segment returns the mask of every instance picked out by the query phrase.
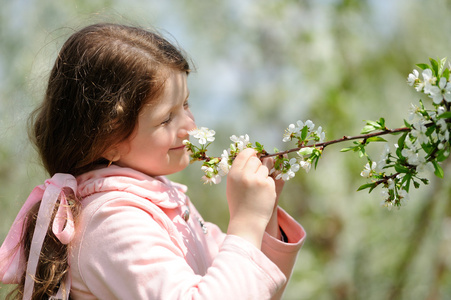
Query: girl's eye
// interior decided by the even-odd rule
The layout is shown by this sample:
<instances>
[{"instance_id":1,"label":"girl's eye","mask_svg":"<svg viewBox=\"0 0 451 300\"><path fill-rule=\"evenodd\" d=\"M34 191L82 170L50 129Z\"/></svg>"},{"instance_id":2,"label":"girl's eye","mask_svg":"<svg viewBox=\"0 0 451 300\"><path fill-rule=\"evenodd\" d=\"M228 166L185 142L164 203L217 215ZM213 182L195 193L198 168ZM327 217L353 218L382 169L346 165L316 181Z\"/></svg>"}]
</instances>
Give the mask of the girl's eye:
<instances>
[{"instance_id":1,"label":"girl's eye","mask_svg":"<svg viewBox=\"0 0 451 300\"><path fill-rule=\"evenodd\" d=\"M183 105L184 108L186 109L190 107L190 106L188 101L185 101Z\"/></svg>"},{"instance_id":2,"label":"girl's eye","mask_svg":"<svg viewBox=\"0 0 451 300\"><path fill-rule=\"evenodd\" d=\"M161 125L165 125L168 124L172 121L173 117L172 113L171 113L166 120L161 123Z\"/></svg>"}]
</instances>

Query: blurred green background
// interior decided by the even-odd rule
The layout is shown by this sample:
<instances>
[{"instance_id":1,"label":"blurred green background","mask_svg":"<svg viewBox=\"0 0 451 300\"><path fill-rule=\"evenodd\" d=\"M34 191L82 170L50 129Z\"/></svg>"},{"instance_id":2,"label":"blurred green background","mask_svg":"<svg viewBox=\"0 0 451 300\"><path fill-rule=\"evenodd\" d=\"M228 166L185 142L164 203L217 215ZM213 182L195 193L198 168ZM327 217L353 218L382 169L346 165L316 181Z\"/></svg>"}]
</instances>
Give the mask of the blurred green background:
<instances>
[{"instance_id":1,"label":"blurred green background","mask_svg":"<svg viewBox=\"0 0 451 300\"><path fill-rule=\"evenodd\" d=\"M358 134L366 119L386 118L389 128L400 127L407 116L410 103L417 103L420 96L406 84L406 78L416 63L428 62L428 57L439 58L449 56L451 36L451 1L439 0L269 0L187 1L115 0L74 1L38 0L0 1L0 163L0 241L4 238L16 214L33 187L46 178L26 133L28 115L41 100L46 80L58 50L69 34L87 24L104 21L117 22L160 29L181 45L191 57L198 71L190 75L191 105L198 124L217 131L213 152L228 148L230 135L249 134L252 141L259 141L268 149L289 147L280 141L285 128L297 120L311 120L325 129L327 140ZM300 253L284 299L451 299L451 202L450 165L444 165L445 179L432 178L430 185L411 192L409 203L399 210L388 211L380 206L382 198L378 189L371 193L355 191L365 180L358 175L366 162L353 153L339 153L346 144L327 147L317 169L307 174L301 170L295 178L287 183L280 203L307 231L308 237ZM200 165L192 165L170 179L189 185L189 195L206 220L216 222L225 230L228 218L224 183L214 186L202 185ZM0 297L4 297L7 287L3 286Z\"/></svg>"}]
</instances>

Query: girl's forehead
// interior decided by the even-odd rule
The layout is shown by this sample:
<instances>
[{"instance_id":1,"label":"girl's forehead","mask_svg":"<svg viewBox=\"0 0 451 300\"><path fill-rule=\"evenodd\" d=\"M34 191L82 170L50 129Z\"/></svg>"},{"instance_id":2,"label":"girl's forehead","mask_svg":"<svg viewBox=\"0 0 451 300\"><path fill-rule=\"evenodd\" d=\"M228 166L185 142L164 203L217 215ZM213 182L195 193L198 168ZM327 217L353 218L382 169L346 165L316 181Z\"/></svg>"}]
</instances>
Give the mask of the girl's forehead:
<instances>
[{"instance_id":1,"label":"girl's forehead","mask_svg":"<svg viewBox=\"0 0 451 300\"><path fill-rule=\"evenodd\" d=\"M164 84L163 92L160 98L160 103L171 102L178 102L181 98L185 99L187 94L189 93L187 83L187 77L186 73L177 71L172 71L166 80Z\"/></svg>"},{"instance_id":2,"label":"girl's forehead","mask_svg":"<svg viewBox=\"0 0 451 300\"><path fill-rule=\"evenodd\" d=\"M144 106L143 110L149 109L153 112L152 114L164 113L168 110L177 105L184 102L189 96L189 91L187 83L187 74L184 72L174 71L170 71L164 83L163 90L160 96L154 101L149 102Z\"/></svg>"}]
</instances>

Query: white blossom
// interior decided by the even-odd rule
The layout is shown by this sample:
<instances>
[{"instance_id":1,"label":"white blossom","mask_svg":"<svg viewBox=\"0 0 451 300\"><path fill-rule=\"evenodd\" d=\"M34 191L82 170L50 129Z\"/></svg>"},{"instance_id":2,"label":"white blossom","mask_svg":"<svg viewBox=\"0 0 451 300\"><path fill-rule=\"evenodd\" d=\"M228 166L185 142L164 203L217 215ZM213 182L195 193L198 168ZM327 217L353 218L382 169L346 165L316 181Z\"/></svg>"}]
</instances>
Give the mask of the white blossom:
<instances>
[{"instance_id":1,"label":"white blossom","mask_svg":"<svg viewBox=\"0 0 451 300\"><path fill-rule=\"evenodd\" d=\"M385 207L390 211L393 207L393 202L391 201L384 201L380 204Z\"/></svg>"},{"instance_id":2,"label":"white blossom","mask_svg":"<svg viewBox=\"0 0 451 300\"><path fill-rule=\"evenodd\" d=\"M372 162L371 167L369 163L366 163L365 167L364 165L364 169L360 174L361 176L367 178L371 177L377 166L377 164L376 162Z\"/></svg>"},{"instance_id":3,"label":"white blossom","mask_svg":"<svg viewBox=\"0 0 451 300\"><path fill-rule=\"evenodd\" d=\"M201 127L200 129L198 128L188 131L188 134L192 136L197 139L198 139L199 143L199 144L204 145L208 142L211 142L215 140L214 135L215 135L215 131L213 130L209 130L209 129L205 127Z\"/></svg>"},{"instance_id":4,"label":"white blossom","mask_svg":"<svg viewBox=\"0 0 451 300\"><path fill-rule=\"evenodd\" d=\"M390 178L390 179L387 180L388 187L386 187L390 190L394 190L395 186L395 184L394 180Z\"/></svg>"},{"instance_id":5,"label":"white blossom","mask_svg":"<svg viewBox=\"0 0 451 300\"><path fill-rule=\"evenodd\" d=\"M398 190L398 195L402 198L407 198L408 196L408 194L406 190L402 189L399 189L401 190Z\"/></svg>"},{"instance_id":6,"label":"white blossom","mask_svg":"<svg viewBox=\"0 0 451 300\"><path fill-rule=\"evenodd\" d=\"M276 176L276 180L283 179L281 180L287 181L295 176L295 174L299 169L300 167L298 163L297 162L296 158L291 158L287 163L286 161L285 166L289 167L281 173Z\"/></svg>"},{"instance_id":7,"label":"white blossom","mask_svg":"<svg viewBox=\"0 0 451 300\"><path fill-rule=\"evenodd\" d=\"M414 124L410 134L417 139L418 143L423 144L427 144L429 141L429 139L427 135L426 134L427 129L424 123L425 122L419 121Z\"/></svg>"},{"instance_id":8,"label":"white blossom","mask_svg":"<svg viewBox=\"0 0 451 300\"><path fill-rule=\"evenodd\" d=\"M220 176L224 176L227 175L231 167L229 164L229 153L225 149L221 155L221 160L218 164L218 172Z\"/></svg>"},{"instance_id":9,"label":"white blossom","mask_svg":"<svg viewBox=\"0 0 451 300\"><path fill-rule=\"evenodd\" d=\"M221 176L217 174L216 175L215 169L214 169L210 166L205 166L205 165L201 167L201 170L204 171L205 175L202 178L205 184L206 183L210 183L217 184L221 182Z\"/></svg>"},{"instance_id":10,"label":"white blossom","mask_svg":"<svg viewBox=\"0 0 451 300\"><path fill-rule=\"evenodd\" d=\"M425 69L427 70L423 70L422 74L423 78L423 82L421 82L416 86L416 90L419 92L423 91L425 94L429 94L430 92L431 87L435 84L437 78L432 76L432 70L430 69Z\"/></svg>"},{"instance_id":11,"label":"white blossom","mask_svg":"<svg viewBox=\"0 0 451 300\"><path fill-rule=\"evenodd\" d=\"M417 171L420 173L425 172L434 172L434 170L435 170L433 165L432 162L425 162L421 164L420 163L417 167Z\"/></svg>"},{"instance_id":12,"label":"white blossom","mask_svg":"<svg viewBox=\"0 0 451 300\"><path fill-rule=\"evenodd\" d=\"M204 182L204 184L210 183L210 184L214 183L212 184L217 184L221 182L221 176L217 175L213 175L210 177L209 177L206 175L205 174L202 178L202 179Z\"/></svg>"},{"instance_id":13,"label":"white blossom","mask_svg":"<svg viewBox=\"0 0 451 300\"><path fill-rule=\"evenodd\" d=\"M325 139L325 133L326 132L322 131L322 127L320 126L319 126L316 132L317 137L318 136L320 144L321 143L323 143Z\"/></svg>"},{"instance_id":14,"label":"white blossom","mask_svg":"<svg viewBox=\"0 0 451 300\"><path fill-rule=\"evenodd\" d=\"M205 172L204 173L208 174L209 173L214 173L214 169L211 167L205 166L203 166L202 165L201 170Z\"/></svg>"},{"instance_id":15,"label":"white blossom","mask_svg":"<svg viewBox=\"0 0 451 300\"><path fill-rule=\"evenodd\" d=\"M307 120L304 125L308 127L307 128L311 131L314 129L315 125L311 120Z\"/></svg>"},{"instance_id":16,"label":"white blossom","mask_svg":"<svg viewBox=\"0 0 451 300\"><path fill-rule=\"evenodd\" d=\"M434 100L432 101L436 104L440 104L444 98L446 102L451 102L451 84L448 83L445 77L442 77L439 82L438 86L431 86L428 91L430 95L429 96ZM425 92L426 94L426 89Z\"/></svg>"},{"instance_id":17,"label":"white blossom","mask_svg":"<svg viewBox=\"0 0 451 300\"><path fill-rule=\"evenodd\" d=\"M404 148L401 153L402 155L403 156L407 158L407 162L411 165L418 166L425 163L425 161L424 157L420 156L417 150L408 148Z\"/></svg>"},{"instance_id":18,"label":"white blossom","mask_svg":"<svg viewBox=\"0 0 451 300\"><path fill-rule=\"evenodd\" d=\"M249 143L250 143L249 137L246 133L244 136L242 135L238 137L236 135L232 135L230 138L231 141L235 143L239 151L241 151L245 148L246 148Z\"/></svg>"},{"instance_id":19,"label":"white blossom","mask_svg":"<svg viewBox=\"0 0 451 300\"><path fill-rule=\"evenodd\" d=\"M298 128L293 124L290 124L286 130L285 134L283 136L283 142L286 142L291 141L292 137L292 135L297 133L298 132Z\"/></svg>"},{"instance_id":20,"label":"white blossom","mask_svg":"<svg viewBox=\"0 0 451 300\"><path fill-rule=\"evenodd\" d=\"M419 111L421 109L418 106L411 103L411 107L410 105L408 120L410 121L414 120L415 117L423 118L423 117Z\"/></svg>"},{"instance_id":21,"label":"white blossom","mask_svg":"<svg viewBox=\"0 0 451 300\"><path fill-rule=\"evenodd\" d=\"M381 155L380 161L377 164L378 170L382 171L382 170L386 165L387 161L389 158L390 150L390 146L389 148L388 143L385 143L384 149Z\"/></svg>"},{"instance_id":22,"label":"white blossom","mask_svg":"<svg viewBox=\"0 0 451 300\"><path fill-rule=\"evenodd\" d=\"M398 195L402 204L402 205L406 205L408 200L410 199L409 195L407 191L403 189L399 189L401 190L398 190Z\"/></svg>"},{"instance_id":23,"label":"white blossom","mask_svg":"<svg viewBox=\"0 0 451 300\"><path fill-rule=\"evenodd\" d=\"M450 138L450 133L448 129L448 125L444 119L439 119L436 123L439 128L439 130L438 139L442 142L448 142Z\"/></svg>"},{"instance_id":24,"label":"white blossom","mask_svg":"<svg viewBox=\"0 0 451 300\"><path fill-rule=\"evenodd\" d=\"M310 171L311 167L311 163L309 161L305 161L303 160L301 161L300 162L300 166L308 173Z\"/></svg>"},{"instance_id":25,"label":"white blossom","mask_svg":"<svg viewBox=\"0 0 451 300\"><path fill-rule=\"evenodd\" d=\"M447 124L445 120L443 119L439 119L439 121L438 119L436 123L440 128L440 132L442 132L446 130L447 130Z\"/></svg>"},{"instance_id":26,"label":"white blossom","mask_svg":"<svg viewBox=\"0 0 451 300\"><path fill-rule=\"evenodd\" d=\"M439 133L438 138L439 138L441 142L445 142L445 143L450 141L450 132L447 130L444 132Z\"/></svg>"},{"instance_id":27,"label":"white blossom","mask_svg":"<svg viewBox=\"0 0 451 300\"><path fill-rule=\"evenodd\" d=\"M410 73L408 77L407 82L410 86L413 86L415 84L416 80L418 80L419 73L415 68L412 73Z\"/></svg>"},{"instance_id":28,"label":"white blossom","mask_svg":"<svg viewBox=\"0 0 451 300\"><path fill-rule=\"evenodd\" d=\"M442 106L439 106L437 109L437 115L439 115L443 114L446 110L446 108Z\"/></svg>"}]
</instances>

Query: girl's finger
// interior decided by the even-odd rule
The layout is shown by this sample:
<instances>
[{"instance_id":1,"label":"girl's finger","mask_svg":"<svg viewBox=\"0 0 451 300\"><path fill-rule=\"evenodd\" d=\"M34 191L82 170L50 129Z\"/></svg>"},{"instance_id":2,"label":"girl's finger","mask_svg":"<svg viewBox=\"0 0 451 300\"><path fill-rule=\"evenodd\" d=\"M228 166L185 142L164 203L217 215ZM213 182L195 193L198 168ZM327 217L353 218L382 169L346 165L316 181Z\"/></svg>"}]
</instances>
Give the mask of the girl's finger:
<instances>
[{"instance_id":1,"label":"girl's finger","mask_svg":"<svg viewBox=\"0 0 451 300\"><path fill-rule=\"evenodd\" d=\"M248 160L244 167L245 168L249 171L255 173L257 173L258 172L260 168L264 167L265 168L260 160L260 159L255 156L251 156Z\"/></svg>"},{"instance_id":2,"label":"girl's finger","mask_svg":"<svg viewBox=\"0 0 451 300\"><path fill-rule=\"evenodd\" d=\"M250 148L246 148L239 153L234 160L232 167L233 168L240 170L244 169L246 165L251 157L256 157L256 152L254 149Z\"/></svg>"},{"instance_id":3,"label":"girl's finger","mask_svg":"<svg viewBox=\"0 0 451 300\"><path fill-rule=\"evenodd\" d=\"M270 171L274 166L274 158L270 157L269 157L262 159L262 164L265 165Z\"/></svg>"}]
</instances>

